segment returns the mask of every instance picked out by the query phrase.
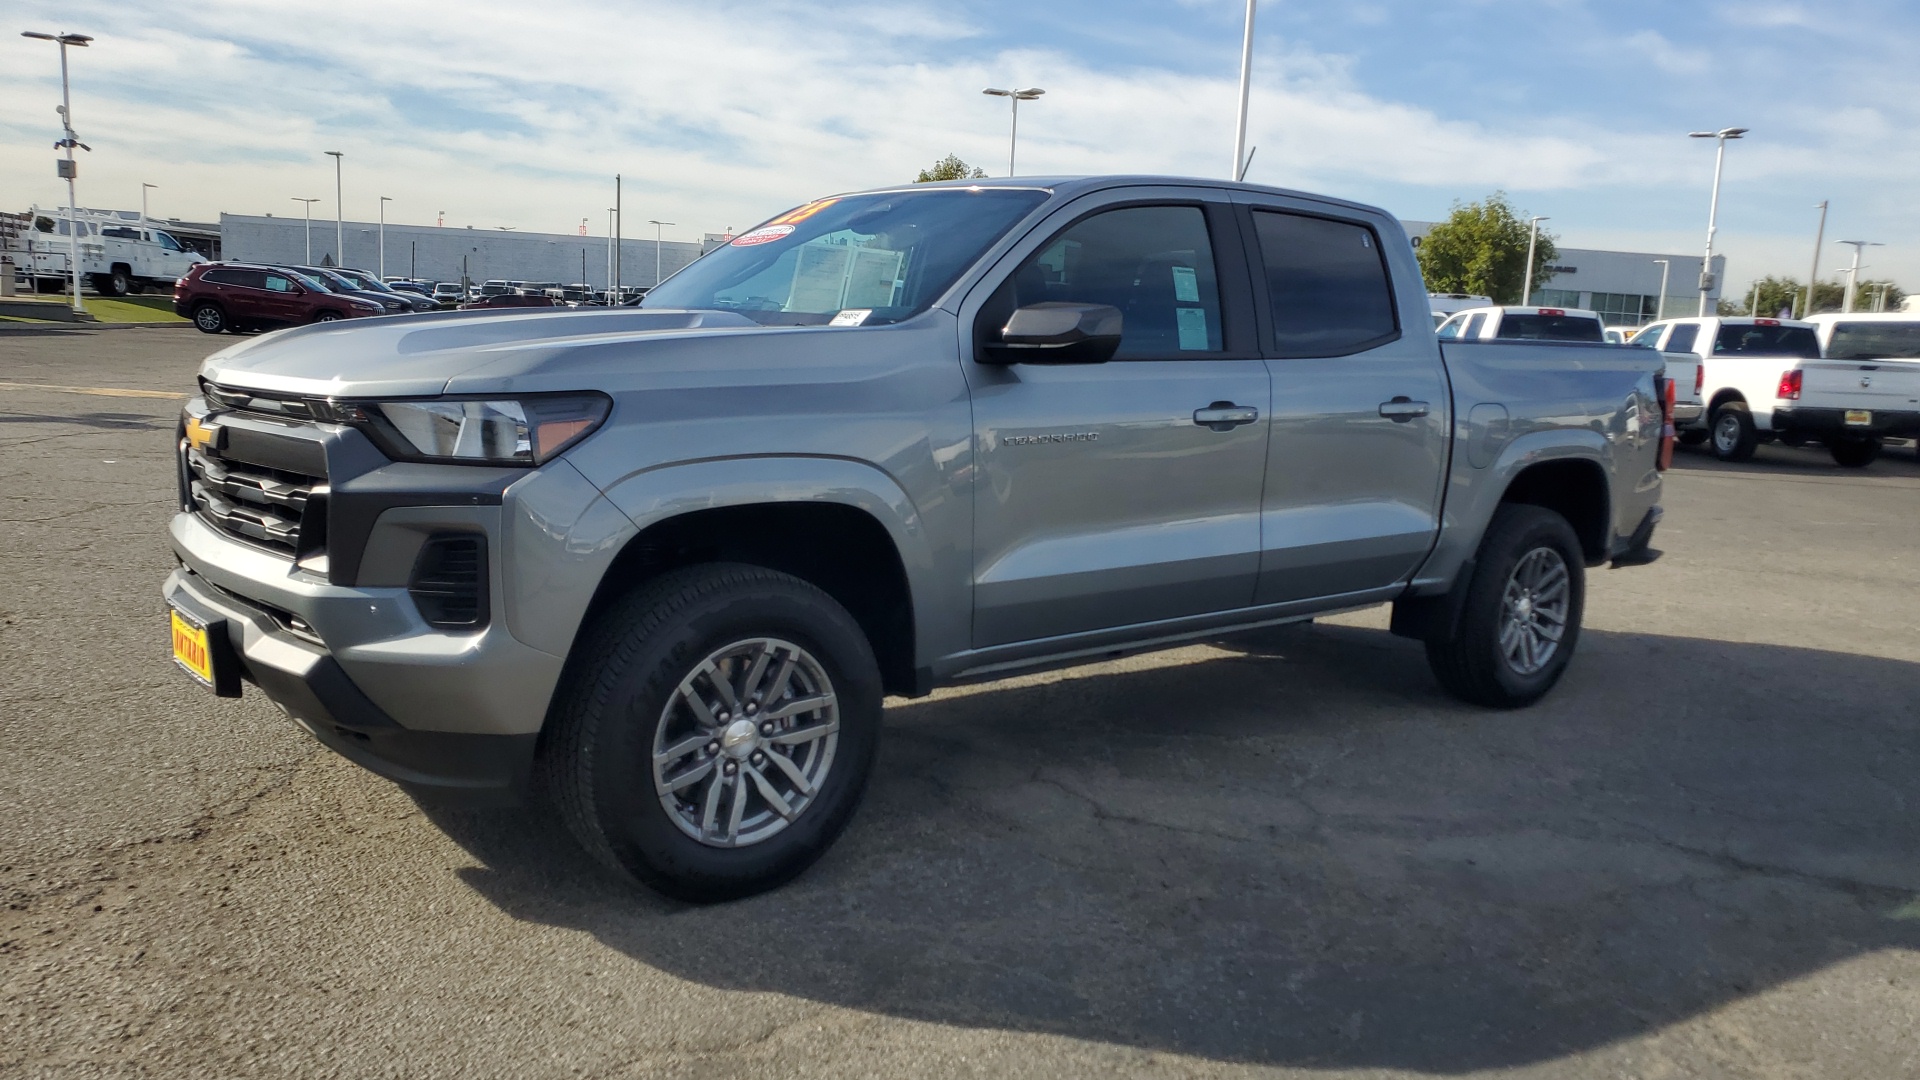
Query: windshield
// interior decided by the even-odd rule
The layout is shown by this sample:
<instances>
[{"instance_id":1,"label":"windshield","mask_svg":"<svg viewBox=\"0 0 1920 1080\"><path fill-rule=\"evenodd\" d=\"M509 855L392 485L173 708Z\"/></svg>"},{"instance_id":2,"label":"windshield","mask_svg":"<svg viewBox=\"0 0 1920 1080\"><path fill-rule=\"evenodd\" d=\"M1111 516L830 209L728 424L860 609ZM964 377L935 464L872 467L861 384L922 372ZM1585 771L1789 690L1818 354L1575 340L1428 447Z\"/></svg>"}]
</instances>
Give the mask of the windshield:
<instances>
[{"instance_id":1,"label":"windshield","mask_svg":"<svg viewBox=\"0 0 1920 1080\"><path fill-rule=\"evenodd\" d=\"M372 277L353 270L342 269L334 272L357 289L384 292L392 291L386 284Z\"/></svg>"},{"instance_id":2,"label":"windshield","mask_svg":"<svg viewBox=\"0 0 1920 1080\"><path fill-rule=\"evenodd\" d=\"M1920 358L1920 320L1912 321L1839 322L1834 325L1825 355L1832 359Z\"/></svg>"},{"instance_id":3,"label":"windshield","mask_svg":"<svg viewBox=\"0 0 1920 1080\"><path fill-rule=\"evenodd\" d=\"M831 198L801 206L715 249L646 294L641 308L712 309L735 311L766 325L871 325L901 321L926 309L987 248L1048 195L1043 190L999 188L946 188Z\"/></svg>"},{"instance_id":4,"label":"windshield","mask_svg":"<svg viewBox=\"0 0 1920 1080\"><path fill-rule=\"evenodd\" d=\"M1722 324L1714 343L1713 352L1717 355L1751 355L1818 359L1821 355L1817 337L1811 328L1777 325L1749 324Z\"/></svg>"},{"instance_id":5,"label":"windshield","mask_svg":"<svg viewBox=\"0 0 1920 1080\"><path fill-rule=\"evenodd\" d=\"M325 293L332 293L338 291L327 282L312 274L289 270L287 272L298 278L303 285L315 291Z\"/></svg>"},{"instance_id":6,"label":"windshield","mask_svg":"<svg viewBox=\"0 0 1920 1080\"><path fill-rule=\"evenodd\" d=\"M1501 339L1544 340L1604 342L1602 324L1593 317L1507 314L1501 318L1497 335Z\"/></svg>"}]
</instances>

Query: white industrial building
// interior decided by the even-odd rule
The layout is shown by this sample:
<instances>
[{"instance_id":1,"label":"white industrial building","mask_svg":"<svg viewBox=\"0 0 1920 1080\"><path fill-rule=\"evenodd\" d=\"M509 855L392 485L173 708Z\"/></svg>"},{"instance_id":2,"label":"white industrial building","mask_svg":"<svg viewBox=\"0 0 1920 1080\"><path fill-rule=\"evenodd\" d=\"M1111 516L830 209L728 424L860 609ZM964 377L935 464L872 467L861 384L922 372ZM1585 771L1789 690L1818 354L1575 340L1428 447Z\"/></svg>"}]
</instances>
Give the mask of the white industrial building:
<instances>
[{"instance_id":1,"label":"white industrial building","mask_svg":"<svg viewBox=\"0 0 1920 1080\"><path fill-rule=\"evenodd\" d=\"M1661 289L1663 268L1657 260L1668 260L1664 310L1665 317L1693 316L1699 311L1699 293L1697 287L1703 260L1700 255L1621 252L1561 247L1545 281L1536 281L1531 300L1536 305L1596 310L1609 326L1635 326L1650 323L1662 314ZM1708 314L1712 314L1721 295L1725 266L1725 256L1714 256L1715 287L1709 291ZM1415 247L1419 246L1436 222L1402 221Z\"/></svg>"}]
</instances>

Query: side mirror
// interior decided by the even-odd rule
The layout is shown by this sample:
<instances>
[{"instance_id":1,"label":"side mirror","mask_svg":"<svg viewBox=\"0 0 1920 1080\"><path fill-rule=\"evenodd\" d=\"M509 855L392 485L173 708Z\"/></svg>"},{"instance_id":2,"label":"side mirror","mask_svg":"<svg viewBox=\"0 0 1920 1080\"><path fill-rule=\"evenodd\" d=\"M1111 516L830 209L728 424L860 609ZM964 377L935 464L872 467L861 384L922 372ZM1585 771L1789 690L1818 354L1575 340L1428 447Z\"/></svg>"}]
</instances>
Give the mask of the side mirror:
<instances>
[{"instance_id":1,"label":"side mirror","mask_svg":"<svg viewBox=\"0 0 1920 1080\"><path fill-rule=\"evenodd\" d=\"M1015 310L1002 330L1001 340L982 349L982 362L998 364L1031 363L1103 363L1111 359L1121 342L1123 314L1115 307L1100 304L1047 301Z\"/></svg>"}]
</instances>

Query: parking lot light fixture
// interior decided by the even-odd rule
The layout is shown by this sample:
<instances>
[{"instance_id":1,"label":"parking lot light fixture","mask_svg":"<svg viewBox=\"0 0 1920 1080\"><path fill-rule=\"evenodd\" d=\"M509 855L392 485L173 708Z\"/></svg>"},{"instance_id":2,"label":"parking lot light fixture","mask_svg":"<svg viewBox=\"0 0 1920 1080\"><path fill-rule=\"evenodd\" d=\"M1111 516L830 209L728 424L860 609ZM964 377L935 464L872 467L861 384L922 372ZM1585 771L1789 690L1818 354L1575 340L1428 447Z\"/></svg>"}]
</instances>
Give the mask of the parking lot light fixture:
<instances>
[{"instance_id":1,"label":"parking lot light fixture","mask_svg":"<svg viewBox=\"0 0 1920 1080\"><path fill-rule=\"evenodd\" d=\"M394 201L392 197L379 196L379 212L378 273L383 283L385 279L384 252L384 204L389 201Z\"/></svg>"},{"instance_id":2,"label":"parking lot light fixture","mask_svg":"<svg viewBox=\"0 0 1920 1080\"><path fill-rule=\"evenodd\" d=\"M1857 240L1842 240L1835 243L1854 247L1854 251L1851 264L1846 270L1848 277L1843 302L1843 313L1850 313L1854 311L1858 273L1862 266L1860 261L1864 246L1885 246L1880 242Z\"/></svg>"},{"instance_id":3,"label":"parking lot light fixture","mask_svg":"<svg viewBox=\"0 0 1920 1080\"><path fill-rule=\"evenodd\" d=\"M81 146L73 129L70 99L67 50L69 46L85 47L93 40L92 36L71 33L53 34L34 31L22 32L23 37L54 42L60 46L62 104L57 108L62 120L64 139L56 145L56 149L64 149L65 155L60 174L66 180L69 194L69 265L72 309L77 314L85 314L81 292L80 277L79 236L80 226L77 211L75 148Z\"/></svg>"},{"instance_id":4,"label":"parking lot light fixture","mask_svg":"<svg viewBox=\"0 0 1920 1080\"><path fill-rule=\"evenodd\" d=\"M1543 215L1537 215L1530 218L1529 242L1520 303L1524 305L1531 304L1533 272L1539 221L1551 219Z\"/></svg>"},{"instance_id":5,"label":"parking lot light fixture","mask_svg":"<svg viewBox=\"0 0 1920 1080\"><path fill-rule=\"evenodd\" d=\"M1009 98L1012 109L1012 122L1010 140L1008 177L1012 177L1015 172L1015 156L1017 148L1017 119L1019 102L1025 100L1034 100L1044 95L1045 90L1035 87L1013 90L989 87L982 90L983 95Z\"/></svg>"},{"instance_id":6,"label":"parking lot light fixture","mask_svg":"<svg viewBox=\"0 0 1920 1080\"><path fill-rule=\"evenodd\" d=\"M653 285L657 286L661 280L661 272L662 264L661 259L662 227L677 224L677 223L649 219L649 223L656 225L656 275Z\"/></svg>"},{"instance_id":7,"label":"parking lot light fixture","mask_svg":"<svg viewBox=\"0 0 1920 1080\"><path fill-rule=\"evenodd\" d=\"M343 226L342 169L343 151L324 151L329 156L333 156L336 161L336 248L335 253L336 265L344 266Z\"/></svg>"},{"instance_id":8,"label":"parking lot light fixture","mask_svg":"<svg viewBox=\"0 0 1920 1080\"><path fill-rule=\"evenodd\" d=\"M303 202L305 210L305 257L302 265L312 265L311 248L311 205L320 200L316 197L310 198L293 197L293 201Z\"/></svg>"},{"instance_id":9,"label":"parking lot light fixture","mask_svg":"<svg viewBox=\"0 0 1920 1080\"><path fill-rule=\"evenodd\" d=\"M1657 259L1651 261L1662 266L1661 279L1656 311L1656 321L1664 321L1664 309L1670 269L1670 259Z\"/></svg>"},{"instance_id":10,"label":"parking lot light fixture","mask_svg":"<svg viewBox=\"0 0 1920 1080\"><path fill-rule=\"evenodd\" d=\"M1823 200L1818 206L1820 213L1819 224L1817 228L1815 248L1807 286L1805 299L1801 314L1802 319L1812 313L1815 285L1818 275L1818 264L1823 246L1824 228L1829 206L1828 200Z\"/></svg>"},{"instance_id":11,"label":"parking lot light fixture","mask_svg":"<svg viewBox=\"0 0 1920 1080\"><path fill-rule=\"evenodd\" d=\"M1698 315L1702 317L1707 315L1708 295L1716 283L1711 272L1714 240L1717 224L1717 206L1720 189L1726 141L1741 138L1751 129L1730 127L1711 132L1701 131L1689 132L1689 138L1717 139L1716 162L1710 204L1710 210L1705 253L1698 285L1699 292Z\"/></svg>"},{"instance_id":12,"label":"parking lot light fixture","mask_svg":"<svg viewBox=\"0 0 1920 1080\"><path fill-rule=\"evenodd\" d=\"M1234 158L1229 179L1239 181L1243 179L1251 159L1251 154L1246 148L1246 134L1250 101L1250 88L1256 6L1256 0L1247 0L1244 24Z\"/></svg>"}]
</instances>

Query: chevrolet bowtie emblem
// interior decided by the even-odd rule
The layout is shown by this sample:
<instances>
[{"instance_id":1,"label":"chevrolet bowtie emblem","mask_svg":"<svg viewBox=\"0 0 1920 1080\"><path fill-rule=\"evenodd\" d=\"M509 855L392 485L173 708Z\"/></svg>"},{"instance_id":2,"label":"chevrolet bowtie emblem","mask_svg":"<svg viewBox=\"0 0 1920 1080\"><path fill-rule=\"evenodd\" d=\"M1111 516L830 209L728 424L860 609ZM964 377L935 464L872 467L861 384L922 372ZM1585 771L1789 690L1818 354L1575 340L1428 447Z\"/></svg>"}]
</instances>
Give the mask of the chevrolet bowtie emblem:
<instances>
[{"instance_id":1,"label":"chevrolet bowtie emblem","mask_svg":"<svg viewBox=\"0 0 1920 1080\"><path fill-rule=\"evenodd\" d=\"M223 430L219 425L204 423L199 419L190 417L186 420L185 429L186 440L191 448L203 450L210 448L217 450Z\"/></svg>"}]
</instances>

